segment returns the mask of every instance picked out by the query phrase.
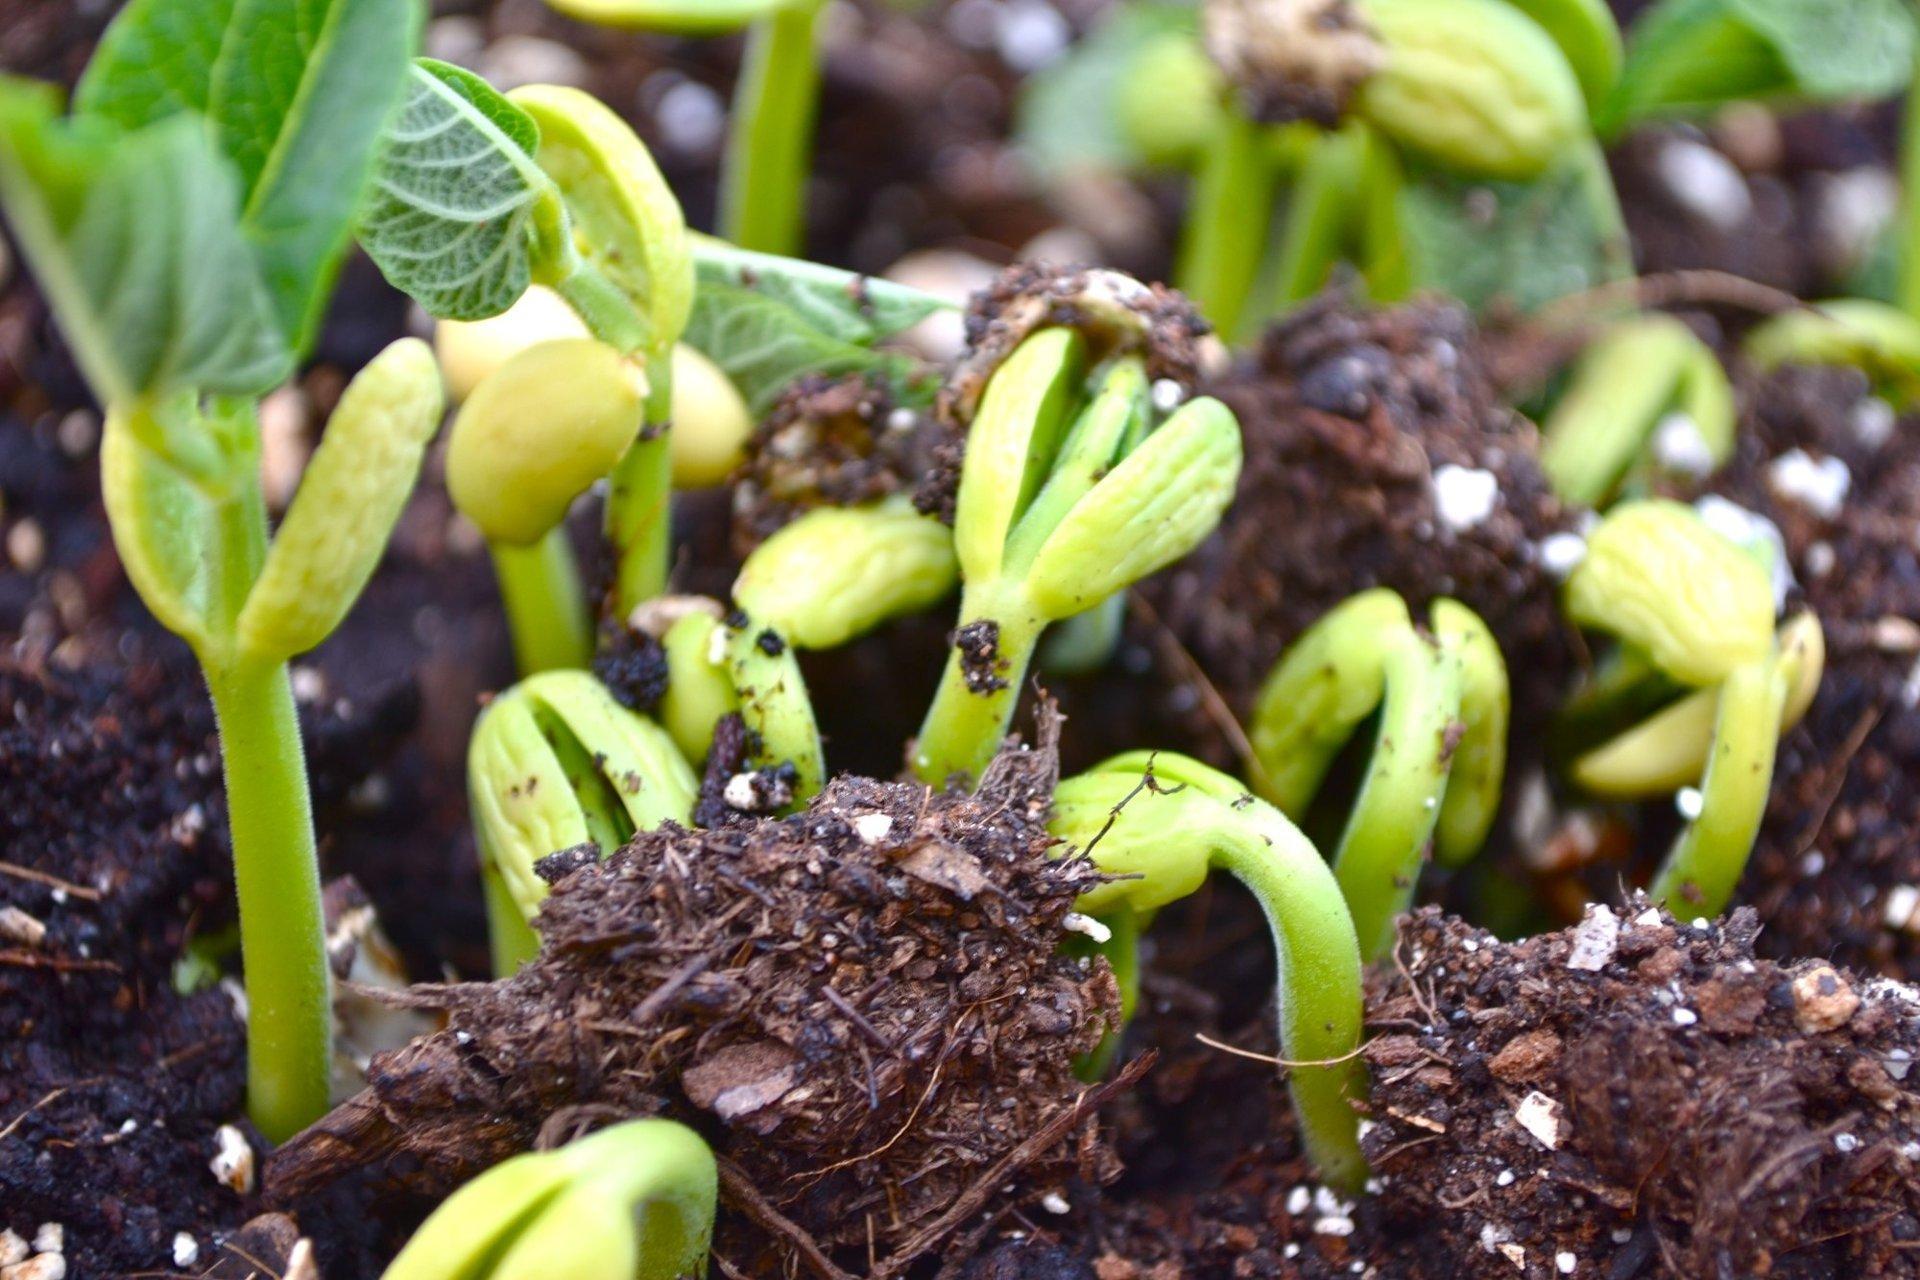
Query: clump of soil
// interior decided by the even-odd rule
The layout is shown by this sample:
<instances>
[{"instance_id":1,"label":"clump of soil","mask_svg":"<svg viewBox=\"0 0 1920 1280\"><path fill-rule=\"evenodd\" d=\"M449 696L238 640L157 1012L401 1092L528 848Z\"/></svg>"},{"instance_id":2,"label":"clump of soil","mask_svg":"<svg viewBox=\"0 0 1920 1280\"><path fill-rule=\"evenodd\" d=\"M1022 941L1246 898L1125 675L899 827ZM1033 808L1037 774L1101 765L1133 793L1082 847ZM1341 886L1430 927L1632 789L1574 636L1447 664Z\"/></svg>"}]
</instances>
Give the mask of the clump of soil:
<instances>
[{"instance_id":1,"label":"clump of soil","mask_svg":"<svg viewBox=\"0 0 1920 1280\"><path fill-rule=\"evenodd\" d=\"M874 501L898 492L911 492L931 466L934 452L949 435L925 414L897 402L889 382L866 373L835 376L808 374L789 386L753 434L746 459L733 478L734 552L742 558L767 537L807 510L822 506L851 507Z\"/></svg>"},{"instance_id":2,"label":"clump of soil","mask_svg":"<svg viewBox=\"0 0 1920 1280\"><path fill-rule=\"evenodd\" d=\"M1239 491L1218 532L1194 554L1148 585L1146 598L1238 715L1245 715L1262 680L1283 649L1330 609L1362 589L1383 584L1401 592L1418 613L1436 596L1455 596L1487 620L1516 679L1515 715L1522 741L1564 688L1572 653L1556 602L1557 581L1539 564L1538 544L1571 524L1538 468L1532 424L1500 404L1485 368L1479 335L1465 311L1440 301L1366 310L1331 292L1269 330L1255 354L1207 390L1235 409L1246 441Z\"/></svg>"},{"instance_id":3,"label":"clump of soil","mask_svg":"<svg viewBox=\"0 0 1920 1280\"><path fill-rule=\"evenodd\" d=\"M1074 1175L1097 1180L1111 1173L1071 1068L1117 1016L1117 992L1107 968L1057 955L1064 915L1097 875L1083 859L1054 860L1044 825L1057 772L1053 727L1045 723L1039 747L1003 752L974 797L843 776L802 815L693 833L673 826L639 836L611 858L562 873L538 921L544 952L516 976L493 983L416 989L412 1001L445 1011L447 1029L373 1061L369 1088L280 1150L270 1170L277 1194L297 1193L376 1161L416 1188L444 1187L516 1152L619 1117L670 1112L703 1126L728 1164L727 1199L739 1213L718 1249L751 1275L763 1250L791 1260L818 1246L883 1259L881 1274L936 1245L1015 1182L1039 1190Z\"/></svg>"},{"instance_id":4,"label":"clump of soil","mask_svg":"<svg viewBox=\"0 0 1920 1280\"><path fill-rule=\"evenodd\" d=\"M1749 384L1736 459L1710 483L1713 491L1769 518L1779 530L1796 583L1792 591L1822 619L1828 650L1822 685L1805 721L1782 741L1768 814L1738 900L1753 903L1766 927L1760 945L1772 956L1817 955L1907 978L1920 977L1920 795L1909 783L1920 763L1920 700L1914 675L1920 651L1920 552L1913 535L1920 522L1920 426L1912 416L1897 418L1852 369L1787 368ZM1821 491L1821 475L1839 491Z\"/></svg>"},{"instance_id":5,"label":"clump of soil","mask_svg":"<svg viewBox=\"0 0 1920 1280\"><path fill-rule=\"evenodd\" d=\"M1756 916L1746 908L1716 923L1681 924L1638 898L1619 915L1594 906L1581 926L1511 945L1428 907L1404 927L1392 972L1369 1002L1372 1124L1362 1144L1382 1185L1379 1206L1396 1220L1406 1249L1426 1255L1435 1274L1496 1276L1910 1276L1920 1237L1920 1083L1907 1075L1920 1043L1920 992L1884 979L1866 979L1811 959L1784 966L1755 957Z\"/></svg>"}]
</instances>

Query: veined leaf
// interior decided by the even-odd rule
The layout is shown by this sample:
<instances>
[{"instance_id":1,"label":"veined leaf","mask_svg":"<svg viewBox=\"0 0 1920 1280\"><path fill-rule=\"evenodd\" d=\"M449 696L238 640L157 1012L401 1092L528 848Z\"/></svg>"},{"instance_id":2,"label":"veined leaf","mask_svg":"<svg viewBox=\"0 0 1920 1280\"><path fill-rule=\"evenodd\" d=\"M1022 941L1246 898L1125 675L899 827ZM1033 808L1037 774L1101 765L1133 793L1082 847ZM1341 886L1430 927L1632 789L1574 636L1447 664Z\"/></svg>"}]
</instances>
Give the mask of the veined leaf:
<instances>
[{"instance_id":1,"label":"veined leaf","mask_svg":"<svg viewBox=\"0 0 1920 1280\"><path fill-rule=\"evenodd\" d=\"M291 360L253 253L239 224L239 183L230 166L214 149L200 119L184 114L127 134L97 119L60 120L54 94L27 81L0 81L0 202L97 397L111 403L187 390L240 395L261 394L285 377Z\"/></svg>"},{"instance_id":2,"label":"veined leaf","mask_svg":"<svg viewBox=\"0 0 1920 1280\"><path fill-rule=\"evenodd\" d=\"M76 107L134 129L189 111L205 117L218 148L234 163L243 186L241 227L255 246L281 328L301 351L309 344L349 237L383 125L395 107L418 31L420 8L413 0L133 0L114 20L81 82Z\"/></svg>"},{"instance_id":3,"label":"veined leaf","mask_svg":"<svg viewBox=\"0 0 1920 1280\"><path fill-rule=\"evenodd\" d=\"M363 245L388 279L438 318L476 320L505 311L530 283L532 246L543 221L562 218L557 190L533 158L540 137L532 119L476 75L424 57L415 62L400 112L390 125L374 173L374 188L359 227Z\"/></svg>"},{"instance_id":4,"label":"veined leaf","mask_svg":"<svg viewBox=\"0 0 1920 1280\"><path fill-rule=\"evenodd\" d=\"M900 284L802 260L744 250L715 238L697 235L691 238L699 285L725 285L753 291L788 307L805 323L826 336L845 342L868 344L904 330L937 311L957 309L950 302L935 295Z\"/></svg>"},{"instance_id":5,"label":"veined leaf","mask_svg":"<svg viewBox=\"0 0 1920 1280\"><path fill-rule=\"evenodd\" d=\"M709 277L703 267L701 284L682 340L712 359L743 394L755 415L763 414L793 380L807 373L830 375L867 371L888 375L907 399L930 397L930 379L918 361L904 353L883 351L838 335L848 330L845 315L822 308L818 299L805 311L771 292ZM815 323L828 316L832 330Z\"/></svg>"},{"instance_id":6,"label":"veined leaf","mask_svg":"<svg viewBox=\"0 0 1920 1280\"><path fill-rule=\"evenodd\" d=\"M1902 0L1729 0L1729 7L1772 45L1793 75L1795 92L1813 100L1869 99L1894 95L1911 80L1915 42L1915 23L1910 7Z\"/></svg>"}]
</instances>

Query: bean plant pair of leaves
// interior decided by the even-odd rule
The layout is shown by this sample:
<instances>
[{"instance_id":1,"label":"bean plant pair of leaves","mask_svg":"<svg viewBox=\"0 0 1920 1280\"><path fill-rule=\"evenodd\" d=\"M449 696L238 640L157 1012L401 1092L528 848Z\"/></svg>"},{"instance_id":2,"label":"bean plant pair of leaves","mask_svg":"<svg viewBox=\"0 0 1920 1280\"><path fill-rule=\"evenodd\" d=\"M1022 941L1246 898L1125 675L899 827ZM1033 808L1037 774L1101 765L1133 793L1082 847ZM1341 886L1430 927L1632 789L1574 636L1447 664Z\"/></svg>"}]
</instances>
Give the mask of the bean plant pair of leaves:
<instances>
[{"instance_id":1,"label":"bean plant pair of leaves","mask_svg":"<svg viewBox=\"0 0 1920 1280\"><path fill-rule=\"evenodd\" d=\"M65 118L51 89L11 79L0 83L0 202L107 418L102 447L103 492L115 542L131 582L161 622L189 643L205 673L219 723L249 1002L249 1107L261 1131L281 1139L326 1109L331 1018L311 806L287 663L332 632L373 571L441 416L441 391L430 353L414 340L392 345L349 384L278 532L270 537L260 478L258 404L310 346L388 124L399 102L421 16L413 0L133 0L106 31Z\"/></svg>"},{"instance_id":2,"label":"bean plant pair of leaves","mask_svg":"<svg viewBox=\"0 0 1920 1280\"><path fill-rule=\"evenodd\" d=\"M548 0L554 8L573 17L605 25L681 35L715 35L746 29L748 39L732 106L731 131L721 174L719 232L723 238L748 250L787 255L800 251L804 234L805 200L820 82L817 26L824 0Z\"/></svg>"},{"instance_id":3,"label":"bean plant pair of leaves","mask_svg":"<svg viewBox=\"0 0 1920 1280\"><path fill-rule=\"evenodd\" d=\"M1776 628L1772 588L1761 559L1712 528L1692 508L1662 499L1619 503L1589 537L1586 556L1570 575L1565 588L1566 613L1577 624L1615 637L1620 647L1569 711L1586 742L1569 769L1574 781L1592 794L1633 799L1697 786L1686 827L1653 880L1651 895L1675 908L1710 917L1726 906L1745 866L1767 805L1777 738L1803 715L1816 691L1825 658L1820 623L1809 611Z\"/></svg>"}]
</instances>

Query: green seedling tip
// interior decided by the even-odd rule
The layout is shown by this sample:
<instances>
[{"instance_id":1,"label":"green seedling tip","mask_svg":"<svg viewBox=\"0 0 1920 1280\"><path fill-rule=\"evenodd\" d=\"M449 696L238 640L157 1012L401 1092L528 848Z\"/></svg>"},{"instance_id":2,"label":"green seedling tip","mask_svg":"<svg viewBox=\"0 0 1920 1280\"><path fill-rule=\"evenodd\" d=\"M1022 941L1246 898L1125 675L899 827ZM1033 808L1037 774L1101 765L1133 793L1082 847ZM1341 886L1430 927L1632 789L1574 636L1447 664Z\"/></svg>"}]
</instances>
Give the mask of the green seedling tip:
<instances>
[{"instance_id":1,"label":"green seedling tip","mask_svg":"<svg viewBox=\"0 0 1920 1280\"><path fill-rule=\"evenodd\" d=\"M1430 841L1450 864L1462 863L1478 849L1496 812L1504 761L1508 698L1504 665L1491 636L1471 611L1451 601L1436 602L1432 635L1417 630L1399 595L1382 587L1352 598L1318 621L1284 654L1262 686L1249 729L1261 793L1296 820L1305 816L1337 754L1366 720L1378 714L1374 749L1335 854L1334 866L1366 957L1379 956L1392 941L1396 918L1408 907Z\"/></svg>"},{"instance_id":2,"label":"green seedling tip","mask_svg":"<svg viewBox=\"0 0 1920 1280\"><path fill-rule=\"evenodd\" d=\"M718 720L741 707L725 657L724 636L717 639L722 611L717 602L703 601L713 607L691 609L666 625L660 637L668 665L668 682L658 710L660 720L687 759L699 764L707 758Z\"/></svg>"},{"instance_id":3,"label":"green seedling tip","mask_svg":"<svg viewBox=\"0 0 1920 1280\"><path fill-rule=\"evenodd\" d=\"M1749 333L1743 345L1744 355L1763 371L1787 364L1838 365L1859 368L1890 401L1903 408L1920 402L1920 320L1886 304L1864 299L1836 299L1818 304L1813 308L1786 312L1762 322Z\"/></svg>"},{"instance_id":4,"label":"green seedling tip","mask_svg":"<svg viewBox=\"0 0 1920 1280\"><path fill-rule=\"evenodd\" d=\"M1679 682L1696 687L1716 684L1735 668L1762 659L1773 646L1774 612L1771 586L1765 571L1751 555L1715 530L1688 506L1665 500L1639 500L1617 505L1588 539L1588 554L1567 579L1565 599L1569 616L1580 625L1607 632L1644 651L1661 671Z\"/></svg>"},{"instance_id":5,"label":"green seedling tip","mask_svg":"<svg viewBox=\"0 0 1920 1280\"><path fill-rule=\"evenodd\" d=\"M937 520L917 512L908 498L897 496L869 506L854 508L821 507L806 513L773 534L748 556L733 587L734 601L752 617L776 629L787 640L803 649L835 648L893 618L928 608L951 593L958 579L951 532Z\"/></svg>"},{"instance_id":6,"label":"green seedling tip","mask_svg":"<svg viewBox=\"0 0 1920 1280\"><path fill-rule=\"evenodd\" d=\"M1577 758L1569 772L1575 783L1590 794L1617 799L1644 799L1698 784L1709 760L1721 694L1718 686L1694 690ZM1824 634L1816 615L1809 611L1797 615L1781 626L1775 642L1790 681L1782 709L1779 732L1783 735L1803 718L1818 688L1825 660Z\"/></svg>"},{"instance_id":7,"label":"green seedling tip","mask_svg":"<svg viewBox=\"0 0 1920 1280\"><path fill-rule=\"evenodd\" d=\"M698 790L698 780L668 734L654 722L623 707L593 677L582 671L552 671L529 677L493 700L482 714L470 739L468 761L469 798L487 886L497 971L508 974L538 948L528 927L548 891L534 865L549 854L590 843L605 857L633 835L670 820L687 824Z\"/></svg>"},{"instance_id":8,"label":"green seedling tip","mask_svg":"<svg viewBox=\"0 0 1920 1280\"><path fill-rule=\"evenodd\" d=\"M1133 583L1187 553L1215 528L1234 492L1242 460L1238 423L1224 404L1204 397L1186 402L1152 432L1148 380L1138 358L1121 355L1101 366L1090 398L1083 401L1082 342L1070 331L1048 328L1029 336L990 377L970 431L959 489L954 536L964 588L953 654L912 752L912 766L919 778L939 786L958 774L975 780L999 746L1044 627L1102 607Z\"/></svg>"},{"instance_id":9,"label":"green seedling tip","mask_svg":"<svg viewBox=\"0 0 1920 1280\"><path fill-rule=\"evenodd\" d=\"M1734 447L1736 411L1731 383L1713 352L1681 322L1665 315L1642 315L1612 325L1582 353L1567 387L1545 422L1540 463L1557 494L1566 502L1597 507L1617 492L1632 470L1676 469L1696 477L1727 462ZM1671 432L1679 437L1676 443L1662 446L1655 437Z\"/></svg>"},{"instance_id":10,"label":"green seedling tip","mask_svg":"<svg viewBox=\"0 0 1920 1280\"><path fill-rule=\"evenodd\" d=\"M1290 1064L1289 1088L1308 1154L1328 1183L1353 1192L1365 1180L1366 1166L1358 1148L1355 1102L1365 1095L1364 1070L1356 1058L1362 1030L1361 953L1338 883L1313 845L1278 811L1251 796L1234 780L1185 757L1133 752L1060 783L1049 830L1116 878L1082 895L1080 910L1113 922L1115 939L1133 939L1155 911L1197 890L1211 870L1224 870L1248 887L1268 919L1278 964L1276 1006L1281 1055ZM1137 960L1127 947L1115 965L1130 970Z\"/></svg>"},{"instance_id":11,"label":"green seedling tip","mask_svg":"<svg viewBox=\"0 0 1920 1280\"><path fill-rule=\"evenodd\" d=\"M717 1167L710 1149L692 1129L665 1119L639 1119L617 1124L559 1149L515 1156L476 1178L439 1206L384 1272L382 1280L532 1280L563 1276L573 1280L680 1280L705 1274L717 1201Z\"/></svg>"}]
</instances>

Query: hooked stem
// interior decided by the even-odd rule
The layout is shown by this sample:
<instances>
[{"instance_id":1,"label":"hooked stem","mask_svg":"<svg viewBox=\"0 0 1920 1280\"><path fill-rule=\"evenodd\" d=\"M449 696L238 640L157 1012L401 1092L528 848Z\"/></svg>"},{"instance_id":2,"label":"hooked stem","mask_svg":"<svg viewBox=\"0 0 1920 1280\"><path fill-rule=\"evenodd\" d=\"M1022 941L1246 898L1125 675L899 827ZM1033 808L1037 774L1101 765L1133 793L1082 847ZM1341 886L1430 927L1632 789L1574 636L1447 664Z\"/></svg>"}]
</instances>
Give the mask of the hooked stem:
<instances>
[{"instance_id":1,"label":"hooked stem","mask_svg":"<svg viewBox=\"0 0 1920 1280\"><path fill-rule=\"evenodd\" d=\"M494 542L490 548L503 607L506 614L518 671L524 676L551 669L585 667L591 659L593 640L587 607L572 549L563 524L550 530L539 541L526 547Z\"/></svg>"},{"instance_id":2,"label":"hooked stem","mask_svg":"<svg viewBox=\"0 0 1920 1280\"><path fill-rule=\"evenodd\" d=\"M726 623L726 655L744 721L759 739L758 764L767 765L791 764L795 771L792 806L797 809L817 794L825 783L824 753L810 698L791 642L770 627L758 625L743 614L737 614Z\"/></svg>"},{"instance_id":3,"label":"hooked stem","mask_svg":"<svg viewBox=\"0 0 1920 1280\"><path fill-rule=\"evenodd\" d=\"M816 30L821 0L799 0L776 9L750 27L732 114L734 124L724 159L719 226L722 237L745 249L795 257L802 246L805 212L805 189L820 86Z\"/></svg>"}]
</instances>

